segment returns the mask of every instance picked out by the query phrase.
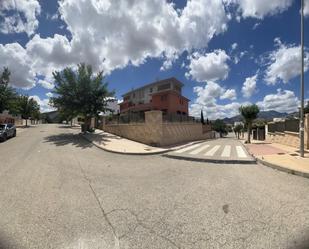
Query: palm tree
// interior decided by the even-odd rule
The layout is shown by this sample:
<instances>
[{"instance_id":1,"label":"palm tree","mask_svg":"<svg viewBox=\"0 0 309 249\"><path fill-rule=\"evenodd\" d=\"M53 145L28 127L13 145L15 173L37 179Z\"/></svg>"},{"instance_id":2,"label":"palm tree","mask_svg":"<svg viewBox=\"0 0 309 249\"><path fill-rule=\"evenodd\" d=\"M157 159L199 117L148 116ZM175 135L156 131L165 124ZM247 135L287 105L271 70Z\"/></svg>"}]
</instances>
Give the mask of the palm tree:
<instances>
[{"instance_id":1,"label":"palm tree","mask_svg":"<svg viewBox=\"0 0 309 249\"><path fill-rule=\"evenodd\" d=\"M253 105L241 106L239 109L239 111L245 122L247 126L248 137L246 142L249 143L251 142L250 137L252 126L252 122L257 118L259 111L260 111L258 106L254 104Z\"/></svg>"},{"instance_id":2,"label":"palm tree","mask_svg":"<svg viewBox=\"0 0 309 249\"><path fill-rule=\"evenodd\" d=\"M104 112L109 109L107 106L108 102L113 101L114 92L108 92L107 83L103 83L103 72L101 71L94 75L91 66L82 63L78 65L77 72L71 68L66 68L60 72L54 72L53 74L55 81L55 88L53 92L56 96L51 98L51 104L59 110L67 115L70 114L71 118L81 115L84 119L85 123L82 127L82 132L88 131L90 128L91 117L97 117L100 112Z\"/></svg>"}]
</instances>

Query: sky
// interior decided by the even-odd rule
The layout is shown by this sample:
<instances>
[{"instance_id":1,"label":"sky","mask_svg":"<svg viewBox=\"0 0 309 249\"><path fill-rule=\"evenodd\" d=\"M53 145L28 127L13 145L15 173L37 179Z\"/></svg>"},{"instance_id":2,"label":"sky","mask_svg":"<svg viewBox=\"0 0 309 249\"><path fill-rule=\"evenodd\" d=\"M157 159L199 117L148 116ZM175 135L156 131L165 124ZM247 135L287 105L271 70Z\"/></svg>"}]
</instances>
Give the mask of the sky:
<instances>
[{"instance_id":1,"label":"sky","mask_svg":"<svg viewBox=\"0 0 309 249\"><path fill-rule=\"evenodd\" d=\"M211 119L229 117L236 115L240 106L256 102L262 111L273 110L290 113L296 111L299 105L301 56L300 43L300 0L142 0L0 0L0 70L7 66L11 72L11 83L20 93L30 95L39 102L42 112L52 110L48 103L53 94L54 82L52 73L68 67L76 68L77 64L83 62L91 65L96 73L102 69L110 90L115 90L117 99L121 101L123 93L160 79L175 77L184 83L183 95L190 99L189 108L190 115L199 116L202 109L205 116ZM309 0L305 0L305 98L309 100Z\"/></svg>"}]
</instances>

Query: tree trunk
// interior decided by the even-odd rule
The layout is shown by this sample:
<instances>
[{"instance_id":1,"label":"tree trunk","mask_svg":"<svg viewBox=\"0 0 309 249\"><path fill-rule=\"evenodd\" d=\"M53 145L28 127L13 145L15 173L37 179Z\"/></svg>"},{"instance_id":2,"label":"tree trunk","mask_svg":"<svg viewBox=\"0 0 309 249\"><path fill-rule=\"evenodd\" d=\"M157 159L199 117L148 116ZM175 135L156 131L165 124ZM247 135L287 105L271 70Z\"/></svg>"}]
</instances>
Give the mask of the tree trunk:
<instances>
[{"instance_id":1,"label":"tree trunk","mask_svg":"<svg viewBox=\"0 0 309 249\"><path fill-rule=\"evenodd\" d=\"M248 129L247 134L248 132L247 136L248 134L247 138L247 142L250 143L251 143L251 123L248 123Z\"/></svg>"},{"instance_id":2,"label":"tree trunk","mask_svg":"<svg viewBox=\"0 0 309 249\"><path fill-rule=\"evenodd\" d=\"M26 128L28 126L27 123L27 118L26 121Z\"/></svg>"},{"instance_id":3,"label":"tree trunk","mask_svg":"<svg viewBox=\"0 0 309 249\"><path fill-rule=\"evenodd\" d=\"M84 123L81 127L82 132L84 132L84 133L90 130L90 126L91 118L87 117L85 117Z\"/></svg>"}]
</instances>

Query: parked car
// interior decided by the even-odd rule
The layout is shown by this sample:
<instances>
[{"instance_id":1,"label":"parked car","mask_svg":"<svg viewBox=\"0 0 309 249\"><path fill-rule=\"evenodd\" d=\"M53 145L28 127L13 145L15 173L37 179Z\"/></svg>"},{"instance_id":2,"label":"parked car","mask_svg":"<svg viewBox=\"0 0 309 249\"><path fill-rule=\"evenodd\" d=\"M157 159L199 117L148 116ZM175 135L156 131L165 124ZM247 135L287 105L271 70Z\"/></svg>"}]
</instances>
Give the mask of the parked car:
<instances>
[{"instance_id":1,"label":"parked car","mask_svg":"<svg viewBox=\"0 0 309 249\"><path fill-rule=\"evenodd\" d=\"M6 141L7 138L14 137L16 136L16 128L14 124L0 124L0 141Z\"/></svg>"}]
</instances>

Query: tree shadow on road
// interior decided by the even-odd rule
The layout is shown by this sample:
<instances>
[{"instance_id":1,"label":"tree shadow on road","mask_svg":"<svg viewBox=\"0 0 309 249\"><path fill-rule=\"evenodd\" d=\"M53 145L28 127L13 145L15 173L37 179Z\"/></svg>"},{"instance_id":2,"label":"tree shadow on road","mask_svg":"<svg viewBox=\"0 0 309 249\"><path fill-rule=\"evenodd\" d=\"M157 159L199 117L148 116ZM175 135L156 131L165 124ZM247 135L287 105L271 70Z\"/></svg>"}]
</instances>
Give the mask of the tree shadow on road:
<instances>
[{"instance_id":1,"label":"tree shadow on road","mask_svg":"<svg viewBox=\"0 0 309 249\"><path fill-rule=\"evenodd\" d=\"M48 136L44 138L44 143L51 143L57 146L61 146L72 145L79 148L86 149L84 148L89 148L94 146L93 144L89 142L85 139L79 134L69 133L63 133L61 134Z\"/></svg>"}]
</instances>

